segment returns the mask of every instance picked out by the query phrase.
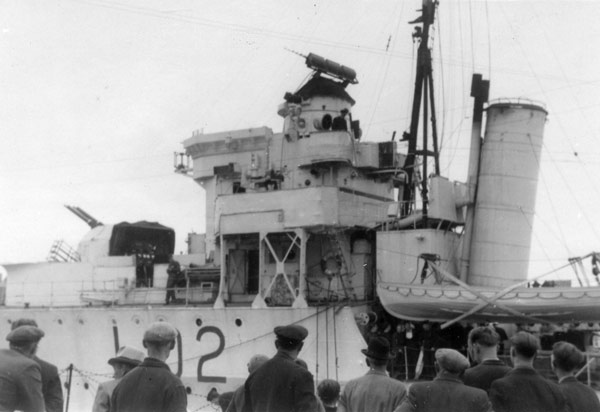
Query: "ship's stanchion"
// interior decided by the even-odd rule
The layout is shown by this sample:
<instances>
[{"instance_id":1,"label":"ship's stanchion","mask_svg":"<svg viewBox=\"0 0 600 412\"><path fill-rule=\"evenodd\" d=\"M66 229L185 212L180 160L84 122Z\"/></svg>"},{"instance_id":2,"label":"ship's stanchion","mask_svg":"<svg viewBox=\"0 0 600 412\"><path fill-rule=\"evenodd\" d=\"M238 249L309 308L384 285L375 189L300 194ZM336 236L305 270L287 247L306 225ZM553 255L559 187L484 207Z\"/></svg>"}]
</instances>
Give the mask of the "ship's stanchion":
<instances>
[{"instance_id":1,"label":"ship's stanchion","mask_svg":"<svg viewBox=\"0 0 600 412\"><path fill-rule=\"evenodd\" d=\"M409 372L408 369L408 354L406 348L406 346L404 346L404 357L405 375L407 381L408 379Z\"/></svg>"},{"instance_id":2,"label":"ship's stanchion","mask_svg":"<svg viewBox=\"0 0 600 412\"><path fill-rule=\"evenodd\" d=\"M69 412L69 406L71 389L72 379L73 368L73 364L70 364L68 368L68 376L66 385L67 393L65 405L65 412Z\"/></svg>"},{"instance_id":3,"label":"ship's stanchion","mask_svg":"<svg viewBox=\"0 0 600 412\"><path fill-rule=\"evenodd\" d=\"M576 373L575 372L575 377L578 378L585 370L587 374L587 385L591 387L592 381L592 372L591 367L594 362L596 362L598 355L586 351L585 353L586 361L585 365Z\"/></svg>"}]
</instances>

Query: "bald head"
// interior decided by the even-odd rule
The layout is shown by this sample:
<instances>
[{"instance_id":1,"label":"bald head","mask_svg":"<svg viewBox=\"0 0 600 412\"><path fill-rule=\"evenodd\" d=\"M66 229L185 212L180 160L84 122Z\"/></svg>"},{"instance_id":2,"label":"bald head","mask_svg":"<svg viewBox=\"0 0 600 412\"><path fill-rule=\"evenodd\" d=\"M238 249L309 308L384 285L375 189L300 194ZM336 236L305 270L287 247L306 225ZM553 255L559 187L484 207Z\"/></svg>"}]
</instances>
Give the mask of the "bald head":
<instances>
[{"instance_id":1,"label":"bald head","mask_svg":"<svg viewBox=\"0 0 600 412\"><path fill-rule=\"evenodd\" d=\"M248 367L248 371L249 373L253 373L255 371L261 366L269 359L267 356L258 354L259 355L254 355L249 361L247 367Z\"/></svg>"}]
</instances>

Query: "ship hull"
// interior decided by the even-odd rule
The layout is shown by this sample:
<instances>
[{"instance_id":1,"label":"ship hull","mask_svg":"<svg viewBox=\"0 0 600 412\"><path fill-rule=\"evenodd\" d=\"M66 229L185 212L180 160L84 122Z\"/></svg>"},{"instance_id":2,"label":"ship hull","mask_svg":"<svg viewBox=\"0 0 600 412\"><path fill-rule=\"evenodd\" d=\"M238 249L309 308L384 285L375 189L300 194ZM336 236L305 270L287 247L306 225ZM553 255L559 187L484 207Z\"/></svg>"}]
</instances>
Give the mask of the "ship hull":
<instances>
[{"instance_id":1,"label":"ship hull","mask_svg":"<svg viewBox=\"0 0 600 412\"><path fill-rule=\"evenodd\" d=\"M329 378L344 382L363 373L367 370L360 352L366 345L356 324L354 315L356 308L344 307L275 308L253 309L247 307L217 309L210 307L147 307L68 308L44 309L3 308L0 334L6 335L10 329L10 322L20 318L34 318L46 333L40 344L38 355L59 367L63 385L71 379L71 390L68 395L70 411L90 410L99 383L112 379L112 368L106 361L113 356L120 345L129 345L142 349L142 337L145 329L150 323L161 320L172 323L179 331L176 347L167 361L172 371L180 376L188 392L188 409L193 410L214 410L206 395L213 389L220 393L233 390L243 383L247 376L247 362L255 353L271 356L275 353L273 328L278 325L297 323L307 328L309 333L300 356L307 364L316 381Z\"/></svg>"}]
</instances>

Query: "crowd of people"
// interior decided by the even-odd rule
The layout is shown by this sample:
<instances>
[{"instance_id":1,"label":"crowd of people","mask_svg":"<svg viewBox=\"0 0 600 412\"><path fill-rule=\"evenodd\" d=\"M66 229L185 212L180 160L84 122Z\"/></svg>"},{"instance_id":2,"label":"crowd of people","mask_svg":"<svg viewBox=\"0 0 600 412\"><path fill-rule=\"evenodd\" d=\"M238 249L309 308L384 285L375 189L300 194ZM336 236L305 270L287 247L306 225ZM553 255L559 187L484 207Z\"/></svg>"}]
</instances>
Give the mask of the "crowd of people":
<instances>
[{"instance_id":1,"label":"crowd of people","mask_svg":"<svg viewBox=\"0 0 600 412\"><path fill-rule=\"evenodd\" d=\"M395 356L389 340L382 336L373 336L362 351L368 371L341 386L336 380L324 379L317 386L306 363L299 357L309 330L299 325L293 324L274 328L276 354L271 358L258 354L249 359L247 366L249 375L244 384L234 391L216 396L214 400L224 412L282 412L287 411L310 412L521 412L600 412L600 402L596 392L576 379L575 374L584 362L584 354L573 344L561 341L552 346L551 364L558 383L545 378L534 368L534 361L540 348L539 338L525 331L518 332L509 339L511 367L498 358L498 348L501 338L492 326L480 326L470 330L466 344L467 357L454 348L438 348L434 353L435 378L406 384L389 376L389 363ZM187 393L182 381L172 372L166 362L176 343L177 330L167 322L156 322L149 326L141 339L146 352L125 345L107 362L114 368L114 379L99 385L92 412L187 412ZM63 397L57 368L36 356L37 346L45 334L32 319L14 321L7 337L9 348L0 350L0 411L58 412L63 410Z\"/></svg>"}]
</instances>

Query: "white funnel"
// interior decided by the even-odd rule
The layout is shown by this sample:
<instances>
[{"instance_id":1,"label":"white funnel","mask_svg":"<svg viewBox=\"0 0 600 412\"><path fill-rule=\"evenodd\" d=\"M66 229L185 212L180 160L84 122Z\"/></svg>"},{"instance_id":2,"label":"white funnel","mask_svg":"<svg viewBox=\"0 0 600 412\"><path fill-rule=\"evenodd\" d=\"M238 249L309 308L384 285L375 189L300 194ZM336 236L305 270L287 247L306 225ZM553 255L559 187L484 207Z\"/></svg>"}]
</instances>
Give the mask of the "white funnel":
<instances>
[{"instance_id":1,"label":"white funnel","mask_svg":"<svg viewBox=\"0 0 600 412\"><path fill-rule=\"evenodd\" d=\"M477 286L505 287L527 279L531 239L544 126L546 120L547 112L542 106L530 103L503 101L490 104L487 110L487 122L481 157L471 249L471 258L468 283Z\"/></svg>"}]
</instances>

